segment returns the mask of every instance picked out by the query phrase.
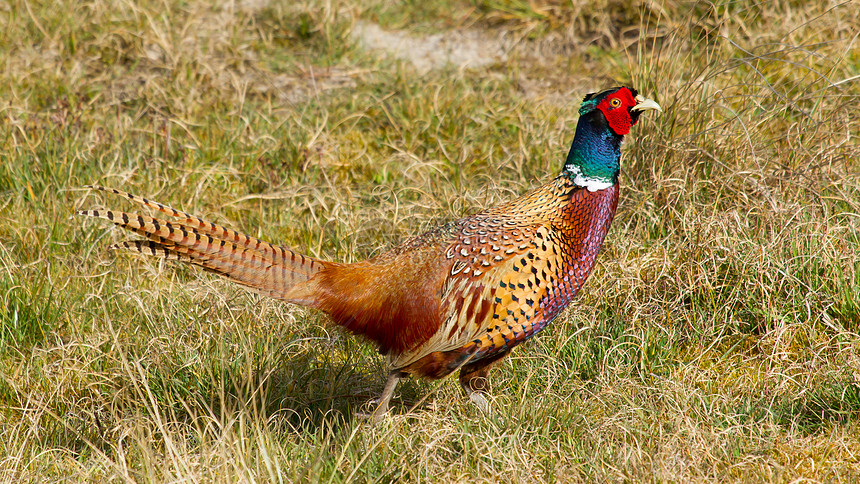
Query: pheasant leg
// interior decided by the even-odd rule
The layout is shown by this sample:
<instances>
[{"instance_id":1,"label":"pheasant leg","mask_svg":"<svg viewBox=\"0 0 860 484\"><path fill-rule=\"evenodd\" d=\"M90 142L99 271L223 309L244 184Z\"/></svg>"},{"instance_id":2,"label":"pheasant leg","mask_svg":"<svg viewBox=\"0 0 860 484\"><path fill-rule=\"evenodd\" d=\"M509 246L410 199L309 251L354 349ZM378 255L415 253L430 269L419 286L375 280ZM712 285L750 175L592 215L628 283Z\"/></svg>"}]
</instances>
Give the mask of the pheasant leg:
<instances>
[{"instance_id":1,"label":"pheasant leg","mask_svg":"<svg viewBox=\"0 0 860 484\"><path fill-rule=\"evenodd\" d=\"M370 418L371 421L377 421L388 412L389 402L392 397L397 384L402 377L400 372L394 371L390 373L383 391L380 397L376 408L373 412Z\"/></svg>"},{"instance_id":2,"label":"pheasant leg","mask_svg":"<svg viewBox=\"0 0 860 484\"><path fill-rule=\"evenodd\" d=\"M490 404L486 399L485 394L488 388L488 382L487 378L489 370L509 354L510 350L507 350L487 359L465 365L460 369L459 378L459 382L471 401L483 412L490 415L492 411Z\"/></svg>"}]
</instances>

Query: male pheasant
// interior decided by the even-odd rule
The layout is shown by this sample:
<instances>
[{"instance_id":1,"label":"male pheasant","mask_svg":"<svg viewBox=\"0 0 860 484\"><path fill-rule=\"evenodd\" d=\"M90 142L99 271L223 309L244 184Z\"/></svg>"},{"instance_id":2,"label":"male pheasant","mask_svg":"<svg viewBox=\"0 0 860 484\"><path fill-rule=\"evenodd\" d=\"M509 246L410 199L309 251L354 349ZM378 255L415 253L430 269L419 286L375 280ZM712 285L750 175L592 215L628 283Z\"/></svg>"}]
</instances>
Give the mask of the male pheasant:
<instances>
[{"instance_id":1,"label":"male pheasant","mask_svg":"<svg viewBox=\"0 0 860 484\"><path fill-rule=\"evenodd\" d=\"M96 186L91 188L114 193L168 216L160 218L116 211L84 210L78 214L106 219L145 238L111 246L200 266L268 296L325 311L335 323L374 342L388 358L390 374L373 417L384 415L398 380L406 375L437 379L459 370L459 382L472 400L482 408L488 408L483 395L488 371L515 347L544 328L570 303L592 270L616 210L619 193L618 180L622 140L644 110L661 110L657 103L638 95L633 88L620 87L585 96L571 149L560 174L550 182L517 199L443 225L411 239L370 260L349 264L319 260L223 227L184 212L121 191Z\"/></svg>"}]
</instances>

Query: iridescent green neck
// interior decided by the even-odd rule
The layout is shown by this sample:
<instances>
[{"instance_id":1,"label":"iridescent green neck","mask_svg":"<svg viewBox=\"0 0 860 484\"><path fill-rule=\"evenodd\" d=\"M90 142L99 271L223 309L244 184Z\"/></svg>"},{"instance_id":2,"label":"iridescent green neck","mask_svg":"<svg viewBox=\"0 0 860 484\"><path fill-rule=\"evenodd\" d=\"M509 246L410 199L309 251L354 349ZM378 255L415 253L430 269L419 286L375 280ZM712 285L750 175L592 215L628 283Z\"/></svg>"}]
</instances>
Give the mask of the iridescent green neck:
<instances>
[{"instance_id":1,"label":"iridescent green neck","mask_svg":"<svg viewBox=\"0 0 860 484\"><path fill-rule=\"evenodd\" d=\"M608 188L617 183L618 175L620 168L620 149L622 137L612 132L609 128L605 119L599 111L593 110L581 116L578 123L574 139L563 170L563 174L571 179L576 185L585 187L592 191Z\"/></svg>"}]
</instances>

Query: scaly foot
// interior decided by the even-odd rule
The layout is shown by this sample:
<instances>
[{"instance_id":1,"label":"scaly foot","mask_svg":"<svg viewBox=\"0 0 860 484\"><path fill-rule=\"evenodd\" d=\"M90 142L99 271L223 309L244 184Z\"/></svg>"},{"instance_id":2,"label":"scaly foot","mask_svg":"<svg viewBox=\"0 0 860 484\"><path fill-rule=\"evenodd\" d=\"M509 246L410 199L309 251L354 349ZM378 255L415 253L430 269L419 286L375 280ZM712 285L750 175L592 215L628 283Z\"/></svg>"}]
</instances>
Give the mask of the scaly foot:
<instances>
[{"instance_id":1,"label":"scaly foot","mask_svg":"<svg viewBox=\"0 0 860 484\"><path fill-rule=\"evenodd\" d=\"M487 415L493 415L491 405L482 392L472 392L469 394L469 398L481 411L481 412Z\"/></svg>"}]
</instances>

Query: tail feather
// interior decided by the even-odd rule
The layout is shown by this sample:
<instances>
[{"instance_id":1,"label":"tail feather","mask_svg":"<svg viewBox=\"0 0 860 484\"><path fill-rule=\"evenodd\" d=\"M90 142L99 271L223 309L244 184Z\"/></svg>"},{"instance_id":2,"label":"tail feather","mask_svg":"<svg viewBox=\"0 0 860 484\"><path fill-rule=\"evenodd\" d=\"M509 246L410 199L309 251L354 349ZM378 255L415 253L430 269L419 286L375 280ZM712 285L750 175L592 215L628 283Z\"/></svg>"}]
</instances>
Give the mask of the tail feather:
<instances>
[{"instance_id":1,"label":"tail feather","mask_svg":"<svg viewBox=\"0 0 860 484\"><path fill-rule=\"evenodd\" d=\"M250 285L242 282L231 276L231 272L225 271L224 265L229 265L219 261L203 259L189 249L181 247L167 245L161 244L152 240L133 240L113 244L107 248L111 250L129 250L143 254L160 258L167 260L174 260L199 266L205 270L234 280L234 281L268 295L272 295L270 292L257 289Z\"/></svg>"},{"instance_id":2,"label":"tail feather","mask_svg":"<svg viewBox=\"0 0 860 484\"><path fill-rule=\"evenodd\" d=\"M273 297L284 298L289 289L309 279L330 263L302 255L284 247L277 246L202 219L198 217L123 191L97 186L91 188L122 196L139 205L158 211L178 220L168 220L130 213L108 210L82 210L77 214L108 220L147 239L125 242L113 245L110 249L125 249L170 260L176 260L200 266L207 270L226 276L236 282Z\"/></svg>"}]
</instances>

